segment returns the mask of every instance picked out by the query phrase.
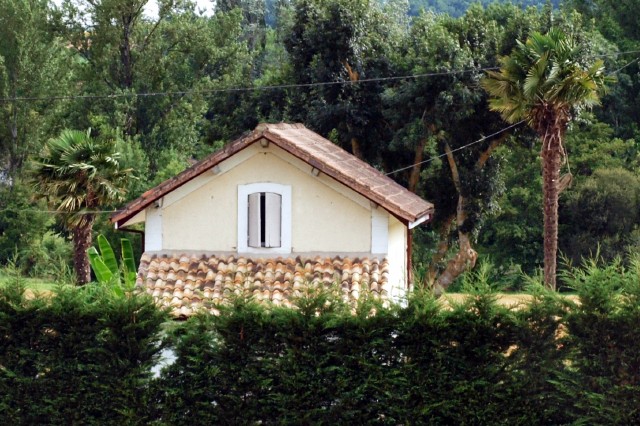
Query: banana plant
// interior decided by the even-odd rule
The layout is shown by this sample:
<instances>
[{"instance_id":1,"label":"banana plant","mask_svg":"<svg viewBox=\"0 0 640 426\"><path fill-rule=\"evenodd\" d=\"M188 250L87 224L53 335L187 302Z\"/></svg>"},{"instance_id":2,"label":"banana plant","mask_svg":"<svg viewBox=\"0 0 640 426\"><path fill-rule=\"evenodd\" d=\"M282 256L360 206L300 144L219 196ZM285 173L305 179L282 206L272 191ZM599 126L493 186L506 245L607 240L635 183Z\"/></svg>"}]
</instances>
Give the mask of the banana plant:
<instances>
[{"instance_id":1,"label":"banana plant","mask_svg":"<svg viewBox=\"0 0 640 426\"><path fill-rule=\"evenodd\" d=\"M87 252L91 267L95 275L98 282L102 284L112 285L113 291L118 295L123 296L134 289L137 269L135 263L131 242L125 238L121 238L121 257L119 265L114 252L109 242L102 234L97 237L98 250L94 247L89 248Z\"/></svg>"}]
</instances>

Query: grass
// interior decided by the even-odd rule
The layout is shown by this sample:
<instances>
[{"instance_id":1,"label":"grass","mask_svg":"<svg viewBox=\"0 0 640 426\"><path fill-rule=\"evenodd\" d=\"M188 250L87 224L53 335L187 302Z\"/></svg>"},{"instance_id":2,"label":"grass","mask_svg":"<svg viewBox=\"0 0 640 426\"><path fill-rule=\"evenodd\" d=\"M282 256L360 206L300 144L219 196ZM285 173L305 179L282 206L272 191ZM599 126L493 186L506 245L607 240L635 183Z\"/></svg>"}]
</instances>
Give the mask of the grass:
<instances>
[{"instance_id":1,"label":"grass","mask_svg":"<svg viewBox=\"0 0 640 426\"><path fill-rule=\"evenodd\" d=\"M39 278L30 278L20 277L21 283L22 281L26 288L34 292L49 292L53 290L58 284L52 281ZM10 283L10 282L16 278L4 270L0 270L0 287L3 287Z\"/></svg>"}]
</instances>

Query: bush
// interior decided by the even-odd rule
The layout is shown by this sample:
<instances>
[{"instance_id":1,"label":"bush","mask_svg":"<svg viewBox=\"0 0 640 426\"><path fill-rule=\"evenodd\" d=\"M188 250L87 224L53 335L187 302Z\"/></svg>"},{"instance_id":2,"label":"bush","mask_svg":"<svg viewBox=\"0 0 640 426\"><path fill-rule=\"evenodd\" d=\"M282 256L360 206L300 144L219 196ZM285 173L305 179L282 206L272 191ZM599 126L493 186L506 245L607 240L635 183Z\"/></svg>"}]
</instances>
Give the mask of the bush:
<instances>
[{"instance_id":1,"label":"bush","mask_svg":"<svg viewBox=\"0 0 640 426\"><path fill-rule=\"evenodd\" d=\"M573 366L578 372L573 381L565 384L577 397L573 407L575 417L585 424L621 425L640 424L640 409L636 396L640 394L640 302L640 257L636 256L631 259L629 268L625 268L619 259L601 267L594 261L587 262L583 268L565 277L566 282L578 292L580 302L571 308L567 316L568 337L567 342L570 347Z\"/></svg>"},{"instance_id":2,"label":"bush","mask_svg":"<svg viewBox=\"0 0 640 426\"><path fill-rule=\"evenodd\" d=\"M131 424L144 414L146 388L151 378L151 366L155 363L160 348L160 325L166 318L165 314L157 309L149 298L141 296L115 298L110 290L94 285L79 288L59 288L53 297L29 299L17 284L0 291L0 399L0 415L3 424Z\"/></svg>"},{"instance_id":3,"label":"bush","mask_svg":"<svg viewBox=\"0 0 640 426\"><path fill-rule=\"evenodd\" d=\"M544 289L540 283L529 284L534 300L522 306L506 307L499 305L486 267L465 276L464 288L468 296L463 302L447 304L427 294L415 293L406 307L386 307L373 300L363 300L356 306L346 305L336 295L319 291L297 301L298 309L266 307L242 298L223 308L218 316L203 314L169 326L166 339L160 337L160 323L166 318L146 296L117 297L113 291L96 285L59 290L53 298L26 300L17 275L15 283L0 292L0 417L4 424L153 424L170 425L215 424L504 424L640 424L637 402L640 382L640 259L631 259L628 268L618 261L600 267L595 261L564 275L563 282L578 292L578 302ZM163 346L175 352L173 362L151 377Z\"/></svg>"},{"instance_id":4,"label":"bush","mask_svg":"<svg viewBox=\"0 0 640 426\"><path fill-rule=\"evenodd\" d=\"M50 221L47 215L37 211L41 206L33 206L30 200L31 195L28 186L17 180L12 186L0 184L0 266L3 266L18 253L21 255L44 234L47 226Z\"/></svg>"}]
</instances>

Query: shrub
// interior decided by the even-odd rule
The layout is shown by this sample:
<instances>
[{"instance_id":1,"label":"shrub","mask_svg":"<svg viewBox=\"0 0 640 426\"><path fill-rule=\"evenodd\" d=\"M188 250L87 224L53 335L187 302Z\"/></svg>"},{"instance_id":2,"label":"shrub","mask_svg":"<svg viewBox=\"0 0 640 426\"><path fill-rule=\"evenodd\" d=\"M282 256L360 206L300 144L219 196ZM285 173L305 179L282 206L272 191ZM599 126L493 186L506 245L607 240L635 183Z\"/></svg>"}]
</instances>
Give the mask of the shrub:
<instances>
[{"instance_id":1,"label":"shrub","mask_svg":"<svg viewBox=\"0 0 640 426\"><path fill-rule=\"evenodd\" d=\"M151 378L151 366L155 363L160 349L160 326L167 316L157 309L150 299L144 296L114 297L109 289L94 285L79 289L66 287L58 289L53 297L27 299L23 289L15 285L0 290L0 354L0 416L3 424L131 424L144 414L146 388Z\"/></svg>"},{"instance_id":2,"label":"shrub","mask_svg":"<svg viewBox=\"0 0 640 426\"><path fill-rule=\"evenodd\" d=\"M592 261L565 274L563 282L578 292L578 302L547 290L532 279L529 286L533 301L517 307L500 306L486 266L464 278L465 300L448 305L426 293L414 293L406 307L387 307L366 298L352 307L333 294L318 290L298 300L296 309L261 306L249 299L237 299L231 306L221 307L219 316L202 314L167 327L167 338L161 338L160 325L166 318L147 297L120 295L99 285L60 289L53 298L27 300L18 275L0 295L0 416L3 424L280 424L640 424L637 400L640 386L640 259L631 259L627 268L619 261L602 266ZM163 347L173 350L175 359L152 378L153 368Z\"/></svg>"},{"instance_id":3,"label":"shrub","mask_svg":"<svg viewBox=\"0 0 640 426\"><path fill-rule=\"evenodd\" d=\"M579 303L572 307L567 316L568 337L567 341L571 351L572 367L578 370L574 380L563 384L576 400L572 405L575 417L583 424L640 424L640 409L637 402L637 396L640 392L640 300L640 257L634 256L627 269L618 258L607 265L601 266L594 260L586 262L583 268L565 276L565 282L579 293Z\"/></svg>"}]
</instances>

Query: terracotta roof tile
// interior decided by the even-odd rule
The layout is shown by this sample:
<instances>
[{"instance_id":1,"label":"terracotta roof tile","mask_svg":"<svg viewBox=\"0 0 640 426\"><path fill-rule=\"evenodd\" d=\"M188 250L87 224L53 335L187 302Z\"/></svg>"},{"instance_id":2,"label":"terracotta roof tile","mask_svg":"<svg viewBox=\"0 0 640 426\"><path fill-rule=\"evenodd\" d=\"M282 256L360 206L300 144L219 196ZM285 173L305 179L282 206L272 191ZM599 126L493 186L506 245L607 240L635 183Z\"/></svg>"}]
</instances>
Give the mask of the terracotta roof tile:
<instances>
[{"instance_id":1,"label":"terracotta roof tile","mask_svg":"<svg viewBox=\"0 0 640 426\"><path fill-rule=\"evenodd\" d=\"M233 296L252 296L260 302L290 307L295 303L295 298L303 295L306 288L319 285L337 288L346 299L357 299L363 291L370 291L373 296L386 300L390 297L388 286L388 264L386 259L367 258L334 257L259 259L249 259L235 256L225 257L202 255L187 255L171 256L144 253L141 259L137 280L137 287L144 290L161 304L170 307L174 316L188 316L200 309L206 309L217 314L216 306L230 301Z\"/></svg>"},{"instance_id":2,"label":"terracotta roof tile","mask_svg":"<svg viewBox=\"0 0 640 426\"><path fill-rule=\"evenodd\" d=\"M358 159L333 143L308 129L301 124L280 124L261 124L252 133L240 138L195 164L176 176L147 191L141 196L111 216L111 221L121 225L161 197L181 186L243 149L264 138L296 157L307 163L368 199L378 204L406 223L417 221L428 215L433 215L433 205L407 190L365 162Z\"/></svg>"}]
</instances>

